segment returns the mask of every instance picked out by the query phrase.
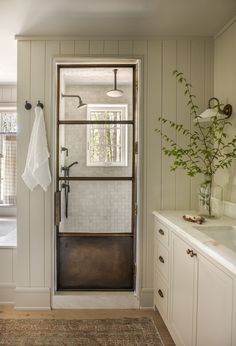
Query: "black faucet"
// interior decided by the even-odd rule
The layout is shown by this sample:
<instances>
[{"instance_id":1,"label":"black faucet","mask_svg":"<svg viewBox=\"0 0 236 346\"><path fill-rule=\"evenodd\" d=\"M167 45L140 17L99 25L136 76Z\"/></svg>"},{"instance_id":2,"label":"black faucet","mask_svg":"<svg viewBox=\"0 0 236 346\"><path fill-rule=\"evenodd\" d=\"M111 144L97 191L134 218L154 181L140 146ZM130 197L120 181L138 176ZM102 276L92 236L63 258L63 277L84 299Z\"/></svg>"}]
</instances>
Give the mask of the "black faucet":
<instances>
[{"instance_id":1,"label":"black faucet","mask_svg":"<svg viewBox=\"0 0 236 346\"><path fill-rule=\"evenodd\" d=\"M78 161L75 161L68 166L64 166L61 168L62 172L63 170L67 176L68 176L70 168L75 165L78 164Z\"/></svg>"},{"instance_id":2,"label":"black faucet","mask_svg":"<svg viewBox=\"0 0 236 346\"><path fill-rule=\"evenodd\" d=\"M70 183L69 178L70 172L70 168L75 165L78 164L78 161L74 161L74 162L67 166L63 166L61 169L63 172L64 170L64 182L61 187L63 189L64 187L65 195L65 213L66 219L68 216L68 201L70 189Z\"/></svg>"}]
</instances>

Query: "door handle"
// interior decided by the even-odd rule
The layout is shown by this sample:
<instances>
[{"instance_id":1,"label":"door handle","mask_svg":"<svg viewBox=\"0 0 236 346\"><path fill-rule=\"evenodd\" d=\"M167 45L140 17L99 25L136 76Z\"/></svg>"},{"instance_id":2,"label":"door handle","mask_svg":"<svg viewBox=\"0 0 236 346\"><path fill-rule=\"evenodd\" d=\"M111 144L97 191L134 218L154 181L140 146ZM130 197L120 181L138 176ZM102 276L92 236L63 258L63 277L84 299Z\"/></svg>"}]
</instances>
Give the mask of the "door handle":
<instances>
[{"instance_id":1,"label":"door handle","mask_svg":"<svg viewBox=\"0 0 236 346\"><path fill-rule=\"evenodd\" d=\"M55 225L58 226L59 226L59 225L61 221L61 191L56 191L55 194L55 204L54 202L55 208Z\"/></svg>"}]
</instances>

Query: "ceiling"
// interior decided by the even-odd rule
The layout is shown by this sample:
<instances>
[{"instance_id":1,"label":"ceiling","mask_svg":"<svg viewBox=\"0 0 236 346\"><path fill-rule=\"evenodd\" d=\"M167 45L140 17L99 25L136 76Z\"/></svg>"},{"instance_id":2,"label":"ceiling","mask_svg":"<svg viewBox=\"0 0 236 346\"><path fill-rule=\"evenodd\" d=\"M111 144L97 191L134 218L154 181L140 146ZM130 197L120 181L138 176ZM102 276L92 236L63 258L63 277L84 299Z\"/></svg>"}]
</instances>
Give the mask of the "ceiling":
<instances>
[{"instance_id":1,"label":"ceiling","mask_svg":"<svg viewBox=\"0 0 236 346\"><path fill-rule=\"evenodd\" d=\"M93 36L124 36L169 35L192 35L211 36L217 33L230 19L236 15L236 0L85 0L0 0L0 43L1 47L0 62L0 83L16 81L16 43L13 35L62 35Z\"/></svg>"}]
</instances>

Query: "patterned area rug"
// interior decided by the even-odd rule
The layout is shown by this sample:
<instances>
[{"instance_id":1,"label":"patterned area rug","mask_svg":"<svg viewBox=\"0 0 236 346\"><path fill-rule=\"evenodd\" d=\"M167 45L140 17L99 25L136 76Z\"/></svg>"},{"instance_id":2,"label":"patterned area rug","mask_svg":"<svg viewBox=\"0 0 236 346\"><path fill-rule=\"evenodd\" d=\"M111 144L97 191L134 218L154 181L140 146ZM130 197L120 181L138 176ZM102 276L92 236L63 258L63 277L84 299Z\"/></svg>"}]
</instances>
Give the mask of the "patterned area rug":
<instances>
[{"instance_id":1,"label":"patterned area rug","mask_svg":"<svg viewBox=\"0 0 236 346\"><path fill-rule=\"evenodd\" d=\"M46 346L50 345L61 346L123 346L163 346L161 339L152 319L144 317L145 318L100 319L102 320L76 320L40 319L19 319L10 320L0 319L0 345L9 346Z\"/></svg>"}]
</instances>

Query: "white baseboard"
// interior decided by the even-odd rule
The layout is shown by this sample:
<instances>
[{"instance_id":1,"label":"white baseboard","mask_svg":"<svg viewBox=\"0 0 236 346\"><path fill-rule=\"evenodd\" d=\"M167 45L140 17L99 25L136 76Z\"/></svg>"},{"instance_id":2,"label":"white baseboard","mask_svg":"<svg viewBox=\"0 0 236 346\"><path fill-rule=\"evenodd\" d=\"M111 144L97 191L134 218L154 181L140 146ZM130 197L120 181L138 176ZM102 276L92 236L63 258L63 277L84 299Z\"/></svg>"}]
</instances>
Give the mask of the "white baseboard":
<instances>
[{"instance_id":1,"label":"white baseboard","mask_svg":"<svg viewBox=\"0 0 236 346\"><path fill-rule=\"evenodd\" d=\"M24 287L16 287L15 292L15 309L18 310L47 310L51 309L50 292L50 288L46 288Z\"/></svg>"},{"instance_id":2,"label":"white baseboard","mask_svg":"<svg viewBox=\"0 0 236 346\"><path fill-rule=\"evenodd\" d=\"M151 288L142 288L140 298L140 308L143 309L148 309L153 308L153 294L154 296L153 289Z\"/></svg>"},{"instance_id":3,"label":"white baseboard","mask_svg":"<svg viewBox=\"0 0 236 346\"><path fill-rule=\"evenodd\" d=\"M65 292L59 292L54 294L52 298L52 308L57 309L139 309L139 300L137 296L132 292L77 292L76 294L73 292L63 293Z\"/></svg>"},{"instance_id":4,"label":"white baseboard","mask_svg":"<svg viewBox=\"0 0 236 346\"><path fill-rule=\"evenodd\" d=\"M0 283L0 304L14 304L15 294L15 284L9 283Z\"/></svg>"}]
</instances>

